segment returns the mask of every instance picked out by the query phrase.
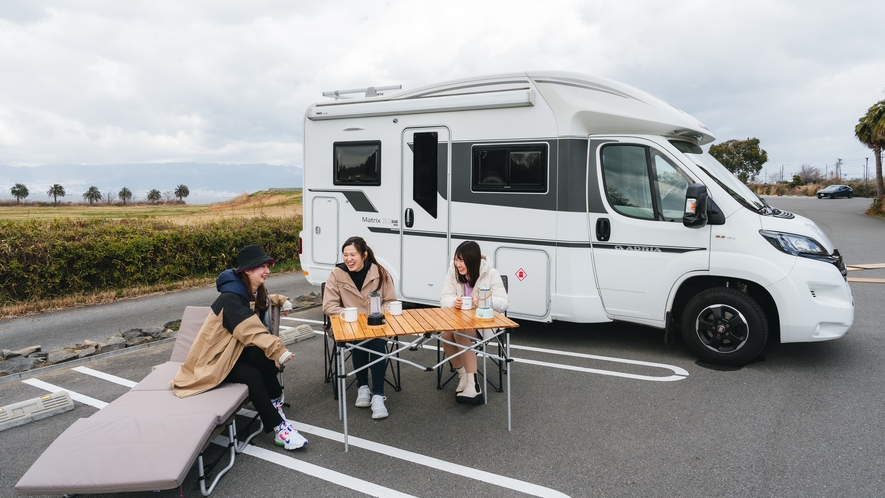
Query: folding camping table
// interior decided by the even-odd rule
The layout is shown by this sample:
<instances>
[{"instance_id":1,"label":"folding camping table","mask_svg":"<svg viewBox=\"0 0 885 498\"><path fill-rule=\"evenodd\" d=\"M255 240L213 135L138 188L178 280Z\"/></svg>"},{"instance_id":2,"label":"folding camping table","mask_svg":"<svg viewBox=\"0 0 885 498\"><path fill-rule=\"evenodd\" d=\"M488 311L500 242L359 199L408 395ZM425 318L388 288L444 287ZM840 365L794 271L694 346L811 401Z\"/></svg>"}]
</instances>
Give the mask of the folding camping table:
<instances>
[{"instance_id":1,"label":"folding camping table","mask_svg":"<svg viewBox=\"0 0 885 498\"><path fill-rule=\"evenodd\" d=\"M449 359L470 350L481 356L490 357L509 365L511 361L509 330L520 325L496 311L492 319L476 319L474 310L463 310L455 308L421 308L404 310L400 316L385 312L385 324L377 326L368 326L366 314L359 314L356 322L347 322L340 316L330 316L333 335L337 346L338 376L336 380L339 384L339 418L343 420L345 451L348 451L348 431L347 406L345 393L347 377L380 361L398 361L426 371L433 371L448 363ZM422 365L408 359L402 353L416 349L432 338L457 346L460 350L452 356L444 358L434 365ZM378 353L365 347L365 343L373 339L384 339L391 342L398 338L398 347L388 348L388 352L356 370L346 371L345 353L357 349L369 352L378 357ZM440 334L444 332L461 333L475 330L489 331L476 338L470 347L441 339ZM486 351L484 346L499 337L503 338L503 345L495 355ZM507 404L508 432L511 428L510 374L508 369L507 382ZM402 336L418 335L412 342L403 341Z\"/></svg>"}]
</instances>

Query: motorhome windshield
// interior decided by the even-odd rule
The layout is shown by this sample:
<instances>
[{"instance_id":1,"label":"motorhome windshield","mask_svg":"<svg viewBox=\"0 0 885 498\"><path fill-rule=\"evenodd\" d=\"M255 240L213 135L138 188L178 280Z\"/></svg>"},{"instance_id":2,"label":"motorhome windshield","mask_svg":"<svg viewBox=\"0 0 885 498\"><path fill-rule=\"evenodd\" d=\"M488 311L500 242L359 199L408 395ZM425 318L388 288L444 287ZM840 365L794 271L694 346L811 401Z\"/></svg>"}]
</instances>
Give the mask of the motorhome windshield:
<instances>
[{"instance_id":1,"label":"motorhome windshield","mask_svg":"<svg viewBox=\"0 0 885 498\"><path fill-rule=\"evenodd\" d=\"M713 180L738 202L746 208L761 214L768 214L771 209L768 204L745 185L712 156L704 151L701 147L687 142L672 140L671 144L690 158Z\"/></svg>"}]
</instances>

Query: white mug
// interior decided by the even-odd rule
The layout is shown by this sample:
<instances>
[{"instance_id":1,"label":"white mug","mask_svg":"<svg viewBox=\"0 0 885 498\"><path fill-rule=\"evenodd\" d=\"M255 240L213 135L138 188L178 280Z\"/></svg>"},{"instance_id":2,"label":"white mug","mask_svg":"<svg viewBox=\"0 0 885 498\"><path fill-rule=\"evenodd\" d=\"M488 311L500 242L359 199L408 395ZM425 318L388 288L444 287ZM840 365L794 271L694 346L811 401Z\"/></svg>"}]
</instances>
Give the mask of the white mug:
<instances>
[{"instance_id":1,"label":"white mug","mask_svg":"<svg viewBox=\"0 0 885 498\"><path fill-rule=\"evenodd\" d=\"M357 322L357 307L346 307L340 314L346 322Z\"/></svg>"},{"instance_id":2,"label":"white mug","mask_svg":"<svg viewBox=\"0 0 885 498\"><path fill-rule=\"evenodd\" d=\"M472 307L472 297L466 296L462 296L462 300L461 309L464 310L470 310Z\"/></svg>"},{"instance_id":3,"label":"white mug","mask_svg":"<svg viewBox=\"0 0 885 498\"><path fill-rule=\"evenodd\" d=\"M402 313L402 302L398 301L393 301L388 304L388 310L391 315L401 315Z\"/></svg>"}]
</instances>

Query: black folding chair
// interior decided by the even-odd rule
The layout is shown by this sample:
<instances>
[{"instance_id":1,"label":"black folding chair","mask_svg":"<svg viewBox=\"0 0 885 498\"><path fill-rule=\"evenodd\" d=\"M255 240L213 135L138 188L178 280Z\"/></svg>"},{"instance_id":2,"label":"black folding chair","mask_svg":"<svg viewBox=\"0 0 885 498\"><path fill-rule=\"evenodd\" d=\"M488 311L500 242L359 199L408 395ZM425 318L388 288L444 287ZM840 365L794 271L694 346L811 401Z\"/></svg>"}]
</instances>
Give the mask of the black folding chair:
<instances>
[{"instance_id":1,"label":"black folding chair","mask_svg":"<svg viewBox=\"0 0 885 498\"><path fill-rule=\"evenodd\" d=\"M338 367L337 356L341 353L341 349L335 341L331 325L331 321L328 316L323 314L323 329L325 333L324 344L324 382L328 383L334 380L333 385L333 396L336 401L339 395L337 378L338 376ZM400 363L387 361L387 366L390 372L390 376L385 376L385 382L389 385L396 391L401 391ZM388 353L399 347L399 343L398 338L394 338L393 343L388 343L387 347ZM324 295L325 283L321 284L321 302ZM345 390L351 386L356 380L355 376L346 386ZM344 360L345 362L349 360L351 355L348 353Z\"/></svg>"}]
</instances>

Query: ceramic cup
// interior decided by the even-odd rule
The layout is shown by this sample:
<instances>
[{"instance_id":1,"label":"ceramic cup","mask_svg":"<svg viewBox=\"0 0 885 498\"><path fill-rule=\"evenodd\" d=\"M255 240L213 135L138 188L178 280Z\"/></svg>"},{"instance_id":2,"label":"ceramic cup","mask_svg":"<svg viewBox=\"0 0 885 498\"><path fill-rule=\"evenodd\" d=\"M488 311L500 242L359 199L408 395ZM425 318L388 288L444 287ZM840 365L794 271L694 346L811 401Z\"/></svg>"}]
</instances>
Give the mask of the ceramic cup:
<instances>
[{"instance_id":1,"label":"ceramic cup","mask_svg":"<svg viewBox=\"0 0 885 498\"><path fill-rule=\"evenodd\" d=\"M390 314L393 315L401 315L402 313L402 302L398 301L393 301L388 304L388 309Z\"/></svg>"},{"instance_id":2,"label":"ceramic cup","mask_svg":"<svg viewBox=\"0 0 885 498\"><path fill-rule=\"evenodd\" d=\"M346 307L340 314L346 322L357 322L357 307Z\"/></svg>"},{"instance_id":3,"label":"ceramic cup","mask_svg":"<svg viewBox=\"0 0 885 498\"><path fill-rule=\"evenodd\" d=\"M467 296L462 296L462 302L461 309L464 310L470 310L472 307L472 298Z\"/></svg>"}]
</instances>

